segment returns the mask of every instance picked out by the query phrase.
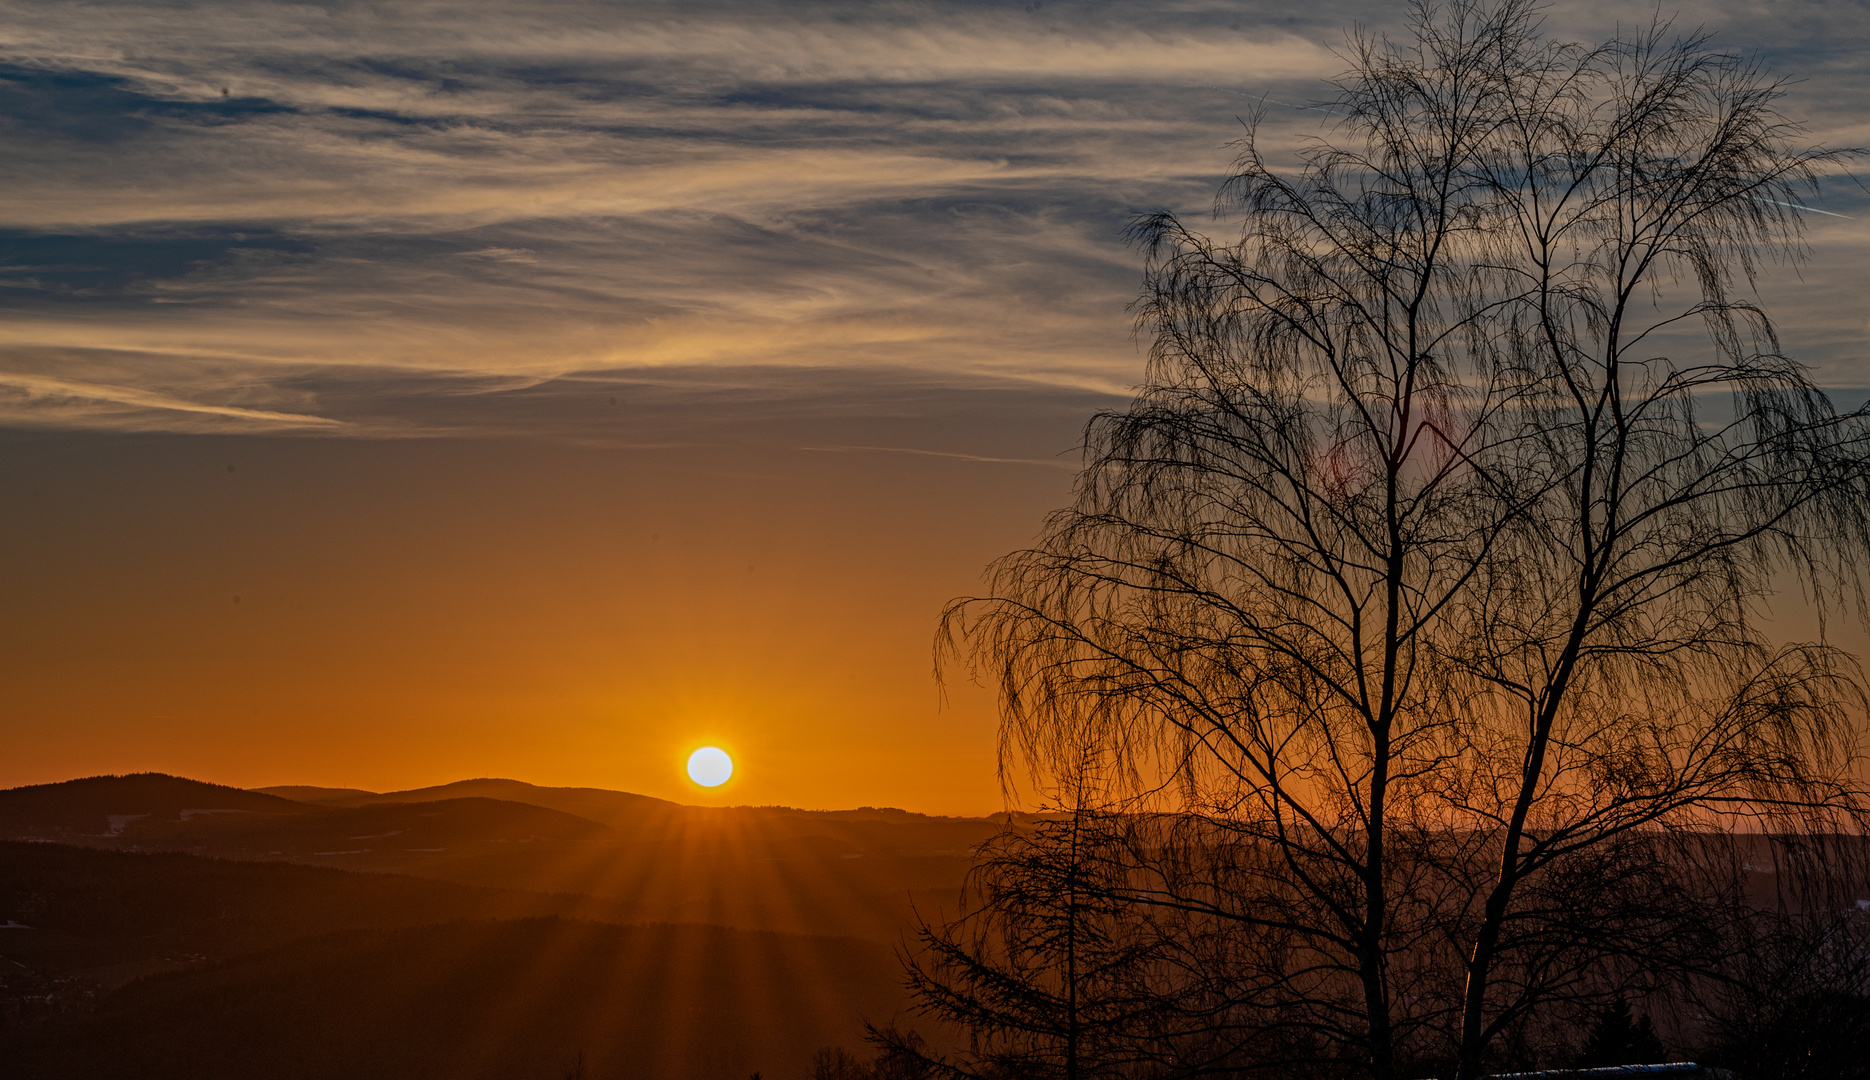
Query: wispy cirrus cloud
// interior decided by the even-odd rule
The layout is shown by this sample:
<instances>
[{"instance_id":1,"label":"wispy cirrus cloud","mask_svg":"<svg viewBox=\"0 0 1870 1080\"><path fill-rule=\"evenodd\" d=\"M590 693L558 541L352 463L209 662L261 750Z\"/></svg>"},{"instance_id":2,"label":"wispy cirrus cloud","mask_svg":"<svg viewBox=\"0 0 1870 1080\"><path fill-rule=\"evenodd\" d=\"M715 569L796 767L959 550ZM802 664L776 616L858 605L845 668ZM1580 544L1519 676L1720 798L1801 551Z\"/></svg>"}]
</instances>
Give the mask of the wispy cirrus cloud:
<instances>
[{"instance_id":1,"label":"wispy cirrus cloud","mask_svg":"<svg viewBox=\"0 0 1870 1080\"><path fill-rule=\"evenodd\" d=\"M1373 5L1035 3L819 4L485 3L14 4L0 8L0 110L10 145L0 171L11 195L0 216L0 312L12 344L0 366L35 377L32 356L120 356L106 384L212 402L286 386L314 367L346 371L340 382L421 371L433 387L484 377L542 379L583 371L761 365L798 373L862 367L968 386L1006 380L1108 393L1132 384L1140 371L1126 311L1138 267L1119 235L1133 213L1165 206L1200 214L1224 170L1245 97L1305 102L1343 65L1330 49L1353 22L1382 27L1395 13ZM1781 69L1826 71L1827 91L1794 90L1828 135L1862 129L1847 45L1865 36L1861 13L1828 9L1788 21L1755 4L1704 4L1680 17L1738 28ZM1848 381L1854 316L1824 311L1795 288L1779 297L1810 331L1817 361ZM111 411L43 395L22 404L75 425L181 424L184 411L118 401ZM1819 258L1856 267L1867 249L1849 221L1813 229ZM1575 5L1548 14L1558 31L1600 36L1617 14ZM1267 122L1297 138L1329 118L1293 108ZM326 415L317 399L287 408L247 402L230 408Z\"/></svg>"},{"instance_id":2,"label":"wispy cirrus cloud","mask_svg":"<svg viewBox=\"0 0 1870 1080\"><path fill-rule=\"evenodd\" d=\"M69 424L88 421L128 430L275 431L310 428L330 430L343 427L343 422L319 416L194 401L142 387L109 385L41 375L7 372L0 374L0 423L31 425L48 423ZM203 423L211 420L234 421L239 425Z\"/></svg>"}]
</instances>

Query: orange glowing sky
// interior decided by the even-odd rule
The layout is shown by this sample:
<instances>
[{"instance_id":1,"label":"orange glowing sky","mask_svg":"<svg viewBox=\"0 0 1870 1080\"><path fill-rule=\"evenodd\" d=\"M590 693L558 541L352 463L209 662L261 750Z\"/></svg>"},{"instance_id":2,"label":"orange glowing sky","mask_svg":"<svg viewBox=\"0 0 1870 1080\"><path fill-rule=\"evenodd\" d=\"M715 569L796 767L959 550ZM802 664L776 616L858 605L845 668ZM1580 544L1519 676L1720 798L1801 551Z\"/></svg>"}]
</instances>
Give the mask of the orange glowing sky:
<instances>
[{"instance_id":1,"label":"orange glowing sky","mask_svg":"<svg viewBox=\"0 0 1870 1080\"><path fill-rule=\"evenodd\" d=\"M1391 5L1231 3L512 3L292 5L234 0L202 15L151 2L10 5L0 15L0 119L7 133L0 247L0 537L5 563L3 786L152 768L237 785L301 783L393 790L482 775L630 790L686 802L887 805L947 814L1000 809L990 700L963 682L939 698L929 655L936 613L1068 497L1076 434L1095 409L1119 407L1143 366L1127 320L1140 262L1120 236L1133 213L1168 206L1199 219L1228 163L1237 115L1267 101L1270 146L1293 146L1330 117L1286 104L1321 97L1344 26L1393 18ZM1803 78L1788 104L1821 142L1865 145L1870 15L1842 6L1734 2L1691 4L1680 14ZM1865 313L1849 301L1870 261L1870 199L1839 182L1812 221L1813 264L1767 289L1791 348L1837 389L1864 388ZM734 753L736 777L714 793L688 783L681 762L703 742ZM1596 2L1553 6L1554 32L1600 38L1626 9Z\"/></svg>"}]
</instances>

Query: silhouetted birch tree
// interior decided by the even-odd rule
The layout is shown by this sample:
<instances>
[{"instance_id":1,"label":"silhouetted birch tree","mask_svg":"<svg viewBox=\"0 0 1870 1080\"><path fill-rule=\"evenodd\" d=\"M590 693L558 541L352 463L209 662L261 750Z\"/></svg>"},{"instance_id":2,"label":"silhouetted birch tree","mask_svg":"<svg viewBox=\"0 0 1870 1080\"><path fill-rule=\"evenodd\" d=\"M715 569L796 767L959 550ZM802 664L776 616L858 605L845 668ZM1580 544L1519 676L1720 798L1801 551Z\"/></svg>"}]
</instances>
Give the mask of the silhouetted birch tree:
<instances>
[{"instance_id":1,"label":"silhouetted birch tree","mask_svg":"<svg viewBox=\"0 0 1870 1080\"><path fill-rule=\"evenodd\" d=\"M1266 158L1254 120L1219 202L1239 231L1217 239L1164 212L1134 226L1149 260L1139 322L1152 342L1146 380L1130 408L1092 422L1075 505L1050 517L1041 542L994 565L990 595L951 606L943 638L998 684L1007 769L1050 785L1098 760L1101 804L1128 808L1121 870L1103 901L1208 957L1205 968L1160 975L1159 999L1208 1004L1174 1013L1212 1036L1205 1063L1162 1061L1166 1074L1280 1063L1395 1077L1399 1060L1452 1062L1463 1080L1483 1074L1502 1039L1557 1002L1581 1009L1660 971L1691 969L1737 908L1705 908L1690 863L1729 878L1732 829L1783 837L1859 832L1867 799L1856 777L1863 706L1853 662L1822 642L1778 643L1758 620L1776 589L1802 586L1825 612L1858 600L1858 571L1870 549L1870 421L1837 411L1780 343L1749 287L1767 261L1799 256L1802 208L1844 152L1805 145L1776 108L1781 88L1751 62L1659 28L1590 48L1548 40L1527 2L1459 3L1415 9L1408 42L1352 38L1327 132L1285 169Z\"/></svg>"}]
</instances>

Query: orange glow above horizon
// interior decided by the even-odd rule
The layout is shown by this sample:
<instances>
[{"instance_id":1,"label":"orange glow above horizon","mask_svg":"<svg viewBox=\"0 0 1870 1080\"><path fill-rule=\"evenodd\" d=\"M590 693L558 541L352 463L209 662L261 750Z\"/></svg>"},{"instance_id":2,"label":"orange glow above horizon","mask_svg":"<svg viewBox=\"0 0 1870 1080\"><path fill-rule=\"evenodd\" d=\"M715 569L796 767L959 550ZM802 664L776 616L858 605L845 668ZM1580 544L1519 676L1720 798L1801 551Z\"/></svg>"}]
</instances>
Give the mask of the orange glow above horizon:
<instances>
[{"instance_id":1,"label":"orange glow above horizon","mask_svg":"<svg viewBox=\"0 0 1870 1080\"><path fill-rule=\"evenodd\" d=\"M948 598L975 590L985 562L1021 541L1042 507L1062 499L1067 473L941 459L798 453L788 475L755 470L772 452L653 455L528 444L118 437L99 445L50 436L12 436L6 454L28 467L0 476L0 494L15 511L4 558L34 572L15 580L0 638L12 723L0 786L111 772L161 771L245 787L292 783L391 791L480 776L625 790L681 802L772 804L831 809L875 804L952 815L998 811L991 701L963 677L940 691L929 666L935 617ZM704 740L761 767L714 789L691 784L680 764Z\"/></svg>"}]
</instances>

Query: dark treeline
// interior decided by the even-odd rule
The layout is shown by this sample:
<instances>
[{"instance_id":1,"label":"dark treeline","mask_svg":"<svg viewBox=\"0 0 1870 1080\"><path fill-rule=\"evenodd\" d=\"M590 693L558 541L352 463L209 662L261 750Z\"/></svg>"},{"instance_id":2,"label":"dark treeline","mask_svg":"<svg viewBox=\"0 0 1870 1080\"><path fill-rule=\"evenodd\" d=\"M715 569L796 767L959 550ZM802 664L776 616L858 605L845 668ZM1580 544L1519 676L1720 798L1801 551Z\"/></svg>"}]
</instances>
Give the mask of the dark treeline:
<instances>
[{"instance_id":1,"label":"dark treeline","mask_svg":"<svg viewBox=\"0 0 1870 1080\"><path fill-rule=\"evenodd\" d=\"M924 927L909 979L925 1016L972 1032L971 1052L958 1056L924 1055L895 1031L876 1032L884 1059L916 1060L929 1076L1008 1077L1361 1076L1368 1062L1345 1048L1345 999L1356 1000L1355 978L1297 933L1244 933L1224 894L1265 914L1304 907L1300 889L1268 890L1261 877L1277 852L1236 846L1210 832L1191 839L1186 818L1088 814L1003 836L970 884L970 914L949 924ZM1488 1054L1489 1069L1504 1072L1693 1060L1759 1078L1870 1076L1860 1048L1870 1028L1870 911L1837 901L1838 867L1863 865L1863 838L1707 834L1696 837L1637 834L1533 880L1510 937L1515 965L1499 977L1527 1003ZM1416 1013L1413 1037L1397 1047L1398 1070L1413 1076L1447 1075L1455 1064L1435 1028L1459 1012L1464 957L1448 946L1466 926L1460 882L1445 881L1446 857L1409 869L1410 901L1398 914L1425 932L1388 958ZM1466 837L1415 838L1415 846L1470 850Z\"/></svg>"}]
</instances>

